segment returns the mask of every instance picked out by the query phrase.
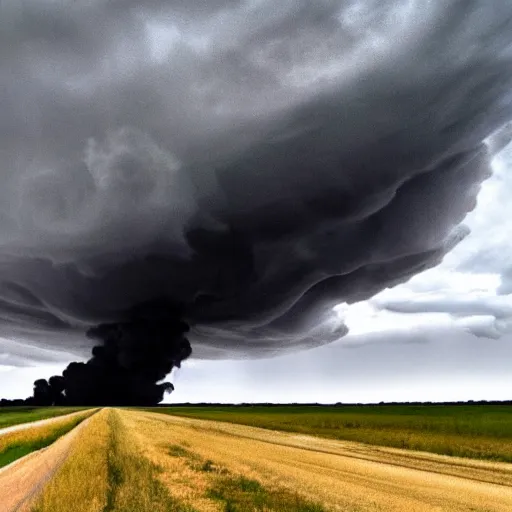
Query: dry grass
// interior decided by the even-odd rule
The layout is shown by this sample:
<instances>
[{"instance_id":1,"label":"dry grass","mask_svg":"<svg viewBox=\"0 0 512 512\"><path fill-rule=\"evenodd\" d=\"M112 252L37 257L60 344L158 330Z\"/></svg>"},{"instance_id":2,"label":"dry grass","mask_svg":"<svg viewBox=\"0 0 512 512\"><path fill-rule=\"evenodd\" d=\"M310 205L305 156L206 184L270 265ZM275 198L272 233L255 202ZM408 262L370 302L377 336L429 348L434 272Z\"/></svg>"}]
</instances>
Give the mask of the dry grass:
<instances>
[{"instance_id":1,"label":"dry grass","mask_svg":"<svg viewBox=\"0 0 512 512\"><path fill-rule=\"evenodd\" d=\"M259 510L254 501L271 510L279 510L274 500L288 503L283 510L298 510L292 501L298 497L305 506L318 507L317 502L329 510L358 512L393 511L435 512L448 511L509 512L512 508L512 465L469 460L326 439L260 429L246 426L127 411L122 411L123 420L137 436L147 456L165 470L159 477L175 495L199 511L220 510L243 510L247 499L251 504L247 510ZM264 491L250 486L241 493L237 481L257 481ZM222 475L222 469L230 472Z\"/></svg>"},{"instance_id":2,"label":"dry grass","mask_svg":"<svg viewBox=\"0 0 512 512\"><path fill-rule=\"evenodd\" d=\"M89 423L75 443L69 456L55 476L45 488L32 509L33 512L69 512L72 506L73 512L102 512L106 507L109 482L108 477L108 458L109 437L108 418L110 414L109 410L104 409L91 418Z\"/></svg>"},{"instance_id":3,"label":"dry grass","mask_svg":"<svg viewBox=\"0 0 512 512\"><path fill-rule=\"evenodd\" d=\"M225 476L216 479L208 494L213 499L219 501L222 505L225 512L243 512L251 510L264 512L268 511L279 512L325 512L325 508L321 505L304 499L297 492L293 493L284 489L270 489L263 487L259 481L248 479L242 476L235 477L229 476Z\"/></svg>"},{"instance_id":4,"label":"dry grass","mask_svg":"<svg viewBox=\"0 0 512 512\"><path fill-rule=\"evenodd\" d=\"M264 479L263 475L246 466L241 467L235 463L227 464L225 459L222 464L195 451L195 446L191 446L180 429L168 428L170 424L124 411L125 422L138 438L138 442L144 449L145 455L161 468L160 479L180 501L192 509L202 512L224 511L229 512L263 511L325 512L324 507L317 502L307 498L295 489L291 490L284 487L274 480Z\"/></svg>"},{"instance_id":5,"label":"dry grass","mask_svg":"<svg viewBox=\"0 0 512 512\"><path fill-rule=\"evenodd\" d=\"M69 512L71 503L73 512L183 512L191 510L183 506L169 494L158 478L160 469L143 456L136 440L122 422L117 411L110 409L104 409L93 418L76 443L72 452L57 474L45 488L42 494L32 508L30 512Z\"/></svg>"},{"instance_id":6,"label":"dry grass","mask_svg":"<svg viewBox=\"0 0 512 512\"><path fill-rule=\"evenodd\" d=\"M193 511L188 507L184 506L167 491L158 478L161 469L145 457L136 439L121 420L118 413L114 412L110 418L110 440L108 460L110 485L106 508L104 512L162 512L173 511L178 512Z\"/></svg>"},{"instance_id":7,"label":"dry grass","mask_svg":"<svg viewBox=\"0 0 512 512\"><path fill-rule=\"evenodd\" d=\"M208 473L197 471L194 466L200 462L188 448L186 438L175 437L170 429L158 422L147 420L137 414L129 413L122 411L123 421L132 434L137 440L137 444L151 464L160 468L159 480L186 509L204 512L220 512L222 508L219 503L213 501L206 496L211 485Z\"/></svg>"},{"instance_id":8,"label":"dry grass","mask_svg":"<svg viewBox=\"0 0 512 512\"><path fill-rule=\"evenodd\" d=\"M74 428L85 419L93 414L94 410L89 410L72 416L60 419L54 419L49 423L3 434L0 438L0 468L27 454L45 447L52 443L57 439Z\"/></svg>"},{"instance_id":9,"label":"dry grass","mask_svg":"<svg viewBox=\"0 0 512 512\"><path fill-rule=\"evenodd\" d=\"M453 406L444 405L340 406L286 406L186 407L152 408L154 412L227 422L289 432L294 432L334 439L361 442L369 444L422 451L453 456L508 462L512 462L512 407L505 405L477 405L466 404Z\"/></svg>"}]
</instances>

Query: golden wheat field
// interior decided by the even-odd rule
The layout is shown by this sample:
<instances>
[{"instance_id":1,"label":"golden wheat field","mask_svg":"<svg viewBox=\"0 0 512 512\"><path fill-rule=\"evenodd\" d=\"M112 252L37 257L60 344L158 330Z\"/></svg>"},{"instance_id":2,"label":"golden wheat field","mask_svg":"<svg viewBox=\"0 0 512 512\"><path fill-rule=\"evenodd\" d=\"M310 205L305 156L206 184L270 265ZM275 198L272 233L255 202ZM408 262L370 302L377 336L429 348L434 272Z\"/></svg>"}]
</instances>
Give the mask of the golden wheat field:
<instances>
[{"instance_id":1,"label":"golden wheat field","mask_svg":"<svg viewBox=\"0 0 512 512\"><path fill-rule=\"evenodd\" d=\"M280 432L243 425L180 417L136 410L102 409L48 447L28 455L0 471L0 511L51 512L178 512L295 511L300 512L355 511L461 511L484 512L512 510L512 464L474 460L322 438L296 433Z\"/></svg>"}]
</instances>

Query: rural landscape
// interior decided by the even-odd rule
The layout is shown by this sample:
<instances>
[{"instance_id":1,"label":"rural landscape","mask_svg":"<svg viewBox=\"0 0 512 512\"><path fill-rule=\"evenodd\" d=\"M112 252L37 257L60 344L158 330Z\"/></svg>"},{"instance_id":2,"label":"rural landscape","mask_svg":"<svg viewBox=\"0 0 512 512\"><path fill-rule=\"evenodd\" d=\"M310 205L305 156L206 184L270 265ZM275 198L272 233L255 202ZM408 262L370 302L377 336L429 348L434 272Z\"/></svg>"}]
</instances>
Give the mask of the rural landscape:
<instances>
[{"instance_id":1,"label":"rural landscape","mask_svg":"<svg viewBox=\"0 0 512 512\"><path fill-rule=\"evenodd\" d=\"M512 512L512 0L0 0L0 512Z\"/></svg>"},{"instance_id":2,"label":"rural landscape","mask_svg":"<svg viewBox=\"0 0 512 512\"><path fill-rule=\"evenodd\" d=\"M503 512L512 510L512 410L510 404L394 405L189 406L146 408L98 408L75 410L68 408L0 408L0 511L5 512L23 511L30 512L214 512L289 512L444 511Z\"/></svg>"}]
</instances>

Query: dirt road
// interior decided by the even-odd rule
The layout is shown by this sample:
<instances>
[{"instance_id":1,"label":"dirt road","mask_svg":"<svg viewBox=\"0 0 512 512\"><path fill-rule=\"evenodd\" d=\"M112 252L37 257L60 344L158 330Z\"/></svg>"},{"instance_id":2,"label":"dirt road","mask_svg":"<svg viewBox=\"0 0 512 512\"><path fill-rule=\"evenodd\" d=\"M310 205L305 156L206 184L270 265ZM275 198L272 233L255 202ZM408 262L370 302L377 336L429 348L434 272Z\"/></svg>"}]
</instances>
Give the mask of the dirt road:
<instances>
[{"instance_id":1,"label":"dirt road","mask_svg":"<svg viewBox=\"0 0 512 512\"><path fill-rule=\"evenodd\" d=\"M435 511L512 512L512 464L484 462L417 452L363 445L358 443L331 440L217 422L168 416L162 414L122 411L124 418L143 438L149 450L151 445L161 450L170 443L181 443L205 459L210 459L230 470L258 478L268 484L284 486L322 503L332 510L360 512L373 511L387 511L427 512Z\"/></svg>"},{"instance_id":2,"label":"dirt road","mask_svg":"<svg viewBox=\"0 0 512 512\"><path fill-rule=\"evenodd\" d=\"M83 414L84 411L78 411L73 413L68 414L31 422L24 423L18 424L0 429L0 436L4 435L8 433L23 430L28 428L32 428L49 424L57 422L67 418L71 418L75 416Z\"/></svg>"},{"instance_id":3,"label":"dirt road","mask_svg":"<svg viewBox=\"0 0 512 512\"><path fill-rule=\"evenodd\" d=\"M42 488L46 482L50 479L66 458L73 443L82 429L86 427L89 417L75 428L48 447L28 455L15 461L11 464L0 469L0 512L24 512L29 502ZM30 425L50 423L52 420L61 419L65 416L31 423ZM72 416L81 412L66 416Z\"/></svg>"}]
</instances>

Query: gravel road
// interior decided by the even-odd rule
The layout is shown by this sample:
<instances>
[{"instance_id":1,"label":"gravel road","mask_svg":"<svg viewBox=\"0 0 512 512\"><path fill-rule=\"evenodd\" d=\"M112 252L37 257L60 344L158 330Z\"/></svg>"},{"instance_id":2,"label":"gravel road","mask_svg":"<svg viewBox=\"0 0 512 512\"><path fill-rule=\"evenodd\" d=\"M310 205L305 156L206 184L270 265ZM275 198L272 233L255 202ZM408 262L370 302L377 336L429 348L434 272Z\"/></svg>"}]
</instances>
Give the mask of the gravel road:
<instances>
[{"instance_id":1,"label":"gravel road","mask_svg":"<svg viewBox=\"0 0 512 512\"><path fill-rule=\"evenodd\" d=\"M65 460L74 441L81 431L88 423L89 417L75 428L60 438L56 442L45 448L27 455L0 469L0 512L26 512L28 505ZM0 434L44 425L83 413L79 412L6 428L1 430Z\"/></svg>"}]
</instances>

